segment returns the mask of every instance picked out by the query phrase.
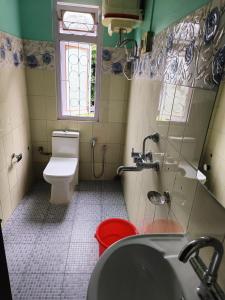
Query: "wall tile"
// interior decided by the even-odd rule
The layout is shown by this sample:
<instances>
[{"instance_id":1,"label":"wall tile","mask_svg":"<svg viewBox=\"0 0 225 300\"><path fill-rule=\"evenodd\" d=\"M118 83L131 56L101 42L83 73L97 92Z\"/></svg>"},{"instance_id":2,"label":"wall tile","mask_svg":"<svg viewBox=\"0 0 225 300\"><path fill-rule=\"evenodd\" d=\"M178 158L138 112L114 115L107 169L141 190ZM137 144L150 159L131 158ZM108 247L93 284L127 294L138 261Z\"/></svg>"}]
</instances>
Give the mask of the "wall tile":
<instances>
[{"instance_id":1,"label":"wall tile","mask_svg":"<svg viewBox=\"0 0 225 300\"><path fill-rule=\"evenodd\" d=\"M36 69L26 68L26 74L28 89L32 135L34 149L36 149L36 141L48 142L48 147L51 151L51 134L53 130L68 129L80 131L80 138L82 153L82 163L80 169L82 176L90 179L91 173L90 149L84 149L85 146L88 146L93 136L97 138L96 155L96 162L101 164L102 156L101 145L109 143L116 144L124 143L124 138L125 126L121 123L126 121L126 112L128 96L129 84L122 76L117 76L103 72L101 76L101 89L100 114L99 118L100 122L86 122L70 120L57 120L57 107L55 74L55 70L50 68L44 68L40 66ZM114 164L121 160L121 151L119 151L115 157L110 154L111 150L109 149L106 159L108 166L107 177L112 179L115 175L115 168ZM35 154L34 161L41 160L37 155L36 150L33 150ZM85 170L89 169L87 177L82 170L83 165ZM28 52L34 44L26 45ZM102 166L97 164L96 169ZM39 106L35 100L38 100ZM40 46L45 47L44 44Z\"/></svg>"},{"instance_id":2,"label":"wall tile","mask_svg":"<svg viewBox=\"0 0 225 300\"><path fill-rule=\"evenodd\" d=\"M6 158L4 154L3 140L4 139L0 138L0 171L1 171L6 168Z\"/></svg>"},{"instance_id":3,"label":"wall tile","mask_svg":"<svg viewBox=\"0 0 225 300\"><path fill-rule=\"evenodd\" d=\"M1 203L3 203L6 201L3 199L8 198L10 192L8 179L8 175L6 170L2 170L0 173L0 191L1 189L0 199Z\"/></svg>"},{"instance_id":4,"label":"wall tile","mask_svg":"<svg viewBox=\"0 0 225 300\"><path fill-rule=\"evenodd\" d=\"M1 89L0 97L0 101L6 101L6 99L9 99L9 95L10 91L9 87L11 84L11 79L13 75L14 71L15 73L15 68L14 68L10 66L3 66L5 67L1 67L0 82L0 91Z\"/></svg>"},{"instance_id":5,"label":"wall tile","mask_svg":"<svg viewBox=\"0 0 225 300\"><path fill-rule=\"evenodd\" d=\"M29 103L30 119L33 120L45 120L46 118L46 111L47 107L45 99L43 96L29 96Z\"/></svg>"},{"instance_id":6,"label":"wall tile","mask_svg":"<svg viewBox=\"0 0 225 300\"><path fill-rule=\"evenodd\" d=\"M109 122L117 122L119 123L126 122L126 109L127 105L126 102L122 101L118 101L114 100L113 101L109 101L108 109L109 111Z\"/></svg>"},{"instance_id":7,"label":"wall tile","mask_svg":"<svg viewBox=\"0 0 225 300\"><path fill-rule=\"evenodd\" d=\"M125 136L124 138L125 130L125 125L124 125L121 123L113 123L108 126L108 142L111 143L123 143Z\"/></svg>"},{"instance_id":8,"label":"wall tile","mask_svg":"<svg viewBox=\"0 0 225 300\"><path fill-rule=\"evenodd\" d=\"M27 90L28 95L31 96L29 95L35 96L35 95L39 96L43 95L44 84L44 71L35 69L26 69Z\"/></svg>"},{"instance_id":9,"label":"wall tile","mask_svg":"<svg viewBox=\"0 0 225 300\"><path fill-rule=\"evenodd\" d=\"M49 97L45 97L46 111L46 116L47 120L57 120L57 106L55 97L51 97L47 96Z\"/></svg>"},{"instance_id":10,"label":"wall tile","mask_svg":"<svg viewBox=\"0 0 225 300\"><path fill-rule=\"evenodd\" d=\"M87 163L91 162L91 145L90 143L82 142L80 144L80 161L81 163L85 162Z\"/></svg>"},{"instance_id":11,"label":"wall tile","mask_svg":"<svg viewBox=\"0 0 225 300\"><path fill-rule=\"evenodd\" d=\"M44 140L42 141L47 141L47 127L46 120L31 120L31 132L32 140L35 141Z\"/></svg>"},{"instance_id":12,"label":"wall tile","mask_svg":"<svg viewBox=\"0 0 225 300\"><path fill-rule=\"evenodd\" d=\"M3 221L4 224L12 213L14 209L25 193L29 188L32 176L31 163L31 153L28 149L30 146L30 130L27 95L25 72L24 66L22 62L17 66L14 65L12 53L19 53L22 48L22 40L4 33L0 33L0 37L1 41L7 37L12 41L12 51L7 51L5 60L1 60L0 85L0 170L0 189L1 193L0 198L0 204ZM18 164L13 162L11 157L13 153L17 154L22 153L23 158Z\"/></svg>"},{"instance_id":13,"label":"wall tile","mask_svg":"<svg viewBox=\"0 0 225 300\"><path fill-rule=\"evenodd\" d=\"M100 123L104 123L108 122L109 118L109 101L102 101L102 99L99 103L99 121Z\"/></svg>"},{"instance_id":14,"label":"wall tile","mask_svg":"<svg viewBox=\"0 0 225 300\"><path fill-rule=\"evenodd\" d=\"M116 180L116 174L117 168L122 164L120 163L106 163L105 168L105 172L103 178L105 180ZM100 164L99 168L101 169L102 167Z\"/></svg>"},{"instance_id":15,"label":"wall tile","mask_svg":"<svg viewBox=\"0 0 225 300\"><path fill-rule=\"evenodd\" d=\"M92 177L92 172L90 163L82 162L81 162L79 166L79 172L80 180L90 180ZM96 168L96 172L98 171Z\"/></svg>"},{"instance_id":16,"label":"wall tile","mask_svg":"<svg viewBox=\"0 0 225 300\"><path fill-rule=\"evenodd\" d=\"M109 163L122 163L122 156L121 145L119 144L106 144L106 161Z\"/></svg>"},{"instance_id":17,"label":"wall tile","mask_svg":"<svg viewBox=\"0 0 225 300\"><path fill-rule=\"evenodd\" d=\"M32 158L34 162L46 162L46 164L49 160L50 156L40 154L40 151L39 153L38 148L42 146L43 147L43 151L47 152L48 150L48 142L46 141L33 141L32 144Z\"/></svg>"},{"instance_id":18,"label":"wall tile","mask_svg":"<svg viewBox=\"0 0 225 300\"><path fill-rule=\"evenodd\" d=\"M108 135L109 126L108 123L94 123L93 126L93 137L97 137L98 142L100 143L109 142Z\"/></svg>"},{"instance_id":19,"label":"wall tile","mask_svg":"<svg viewBox=\"0 0 225 300\"><path fill-rule=\"evenodd\" d=\"M10 110L10 105L8 101L3 101L5 102L0 102L0 136L3 136L9 133L12 129L12 124L9 112Z\"/></svg>"},{"instance_id":20,"label":"wall tile","mask_svg":"<svg viewBox=\"0 0 225 300\"><path fill-rule=\"evenodd\" d=\"M101 76L101 93L100 98L101 96L100 100L102 101L106 101L107 102L109 100L110 96L109 94L110 84L111 75L107 74L104 74L102 71Z\"/></svg>"},{"instance_id":21,"label":"wall tile","mask_svg":"<svg viewBox=\"0 0 225 300\"><path fill-rule=\"evenodd\" d=\"M201 222L204 224L202 228L211 230L212 235L221 227L209 217L206 221L210 224L209 228L205 225L204 216L208 218L207 205L211 211L214 200L208 198L206 205L202 203L206 211L202 212L197 206L196 188L199 194L200 185L196 179L196 170L192 167L198 165L214 102L217 86L214 79L216 74L212 74L212 68L215 63L214 47L204 44L203 38L205 22L210 6L206 6L194 12L177 23L173 24L155 37L152 53L144 55L134 63L134 76L131 82L130 91L124 153L124 165L134 165L130 153L133 146L136 151L141 151L143 138L153 132L160 132L160 142L156 144L149 142L146 147L147 151L152 151L154 160L158 159L162 165L157 177L151 169L137 174L134 182L130 179L136 175L124 173L124 193L127 204L130 219L142 226L147 223L148 230L156 230L160 228L166 231L171 230L177 230L177 232L186 232L188 226L201 231ZM155 190L162 193L167 189L171 194L171 205L160 206L148 208L149 202L145 203L146 197L146 190ZM214 145L214 154L216 149L222 149L222 142L219 148L215 145L215 135L207 140ZM192 24L198 20L200 26L193 31ZM213 5L218 5L222 15L224 11L221 2ZM172 33L171 49L167 49L169 38ZM217 32L222 32L224 17ZM222 39L216 37L218 44L223 45ZM209 150L206 156L213 161ZM217 133L221 130L219 121ZM214 181L221 182L217 176ZM142 178L142 183L138 182L138 178ZM211 124L211 133L214 126ZM217 161L223 162L220 157ZM191 58L188 64L187 58ZM218 215L222 211L218 209Z\"/></svg>"},{"instance_id":22,"label":"wall tile","mask_svg":"<svg viewBox=\"0 0 225 300\"><path fill-rule=\"evenodd\" d=\"M80 141L83 142L90 142L93 135L93 127L92 123L88 124L87 122L87 124L83 123L80 123L79 127L80 133Z\"/></svg>"},{"instance_id":23,"label":"wall tile","mask_svg":"<svg viewBox=\"0 0 225 300\"><path fill-rule=\"evenodd\" d=\"M111 101L116 100L122 101L127 99L128 95L128 88L129 86L127 80L124 78L126 77L113 75L110 78L109 97L109 98Z\"/></svg>"},{"instance_id":24,"label":"wall tile","mask_svg":"<svg viewBox=\"0 0 225 300\"><path fill-rule=\"evenodd\" d=\"M49 71L45 70L43 73L43 88L42 95L56 97L56 78L55 71Z\"/></svg>"}]
</instances>

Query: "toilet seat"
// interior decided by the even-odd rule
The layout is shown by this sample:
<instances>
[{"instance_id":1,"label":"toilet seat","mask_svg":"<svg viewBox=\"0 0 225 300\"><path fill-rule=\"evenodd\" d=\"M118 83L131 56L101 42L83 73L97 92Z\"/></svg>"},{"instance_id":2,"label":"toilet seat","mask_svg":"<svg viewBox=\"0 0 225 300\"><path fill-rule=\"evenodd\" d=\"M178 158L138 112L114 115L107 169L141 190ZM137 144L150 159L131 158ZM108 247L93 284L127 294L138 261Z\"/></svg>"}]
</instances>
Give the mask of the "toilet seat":
<instances>
[{"instance_id":1,"label":"toilet seat","mask_svg":"<svg viewBox=\"0 0 225 300\"><path fill-rule=\"evenodd\" d=\"M74 176L78 165L78 158L73 158L55 157L51 157L43 173L44 177L46 177L46 175L49 179L51 178L60 179L72 177Z\"/></svg>"}]
</instances>

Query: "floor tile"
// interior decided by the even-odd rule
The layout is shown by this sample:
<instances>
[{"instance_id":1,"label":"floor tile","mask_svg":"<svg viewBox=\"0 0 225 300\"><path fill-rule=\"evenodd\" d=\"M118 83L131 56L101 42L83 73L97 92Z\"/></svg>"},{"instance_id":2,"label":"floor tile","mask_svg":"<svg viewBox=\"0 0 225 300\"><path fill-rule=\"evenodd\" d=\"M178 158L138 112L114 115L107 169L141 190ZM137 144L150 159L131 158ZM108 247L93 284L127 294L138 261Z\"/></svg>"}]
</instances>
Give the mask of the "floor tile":
<instances>
[{"instance_id":1,"label":"floor tile","mask_svg":"<svg viewBox=\"0 0 225 300\"><path fill-rule=\"evenodd\" d=\"M24 273L26 270L32 258L31 259L31 254L34 247L32 244L5 244L5 249L7 261L8 269L10 273Z\"/></svg>"},{"instance_id":2,"label":"floor tile","mask_svg":"<svg viewBox=\"0 0 225 300\"><path fill-rule=\"evenodd\" d=\"M11 221L25 221L33 223L39 223L43 222L44 219L47 214L47 208L42 209L41 207L37 206L36 207L24 210L21 213L19 210L14 213L11 219Z\"/></svg>"},{"instance_id":3,"label":"floor tile","mask_svg":"<svg viewBox=\"0 0 225 300\"><path fill-rule=\"evenodd\" d=\"M84 206L79 206L79 209L76 210L75 217L75 221L78 220L83 222L85 220L101 220L101 205L82 205Z\"/></svg>"},{"instance_id":4,"label":"floor tile","mask_svg":"<svg viewBox=\"0 0 225 300\"><path fill-rule=\"evenodd\" d=\"M13 213L10 219L14 221L22 220L24 221L39 222L43 221L43 220L47 213L49 205L50 205L49 201L44 200L44 201L39 198L40 197L35 198L35 194L30 196L25 198L25 199L16 209Z\"/></svg>"},{"instance_id":5,"label":"floor tile","mask_svg":"<svg viewBox=\"0 0 225 300\"><path fill-rule=\"evenodd\" d=\"M40 232L42 223L33 222L29 222L25 220L19 220L17 221L13 220L9 220L5 225L3 229L3 234L4 242L7 243L19 243L34 244L37 239Z\"/></svg>"},{"instance_id":6,"label":"floor tile","mask_svg":"<svg viewBox=\"0 0 225 300\"><path fill-rule=\"evenodd\" d=\"M9 275L10 279L11 295L12 293L13 300L18 299L18 295L19 295L21 288L21 283L23 276L23 274L10 273Z\"/></svg>"},{"instance_id":7,"label":"floor tile","mask_svg":"<svg viewBox=\"0 0 225 300\"><path fill-rule=\"evenodd\" d=\"M32 191L16 209L9 221L4 225L3 232L4 238L13 296L14 300L68 299L79 300L86 299L86 294L90 275L95 266L98 259L98 244L94 236L97 228L102 219L114 217L127 218L127 213L126 208L121 190L121 186L119 182L88 182L80 182L79 191L75 191L72 201L67 205L53 205L49 202L50 196L50 185L42 182L35 185Z\"/></svg>"},{"instance_id":8,"label":"floor tile","mask_svg":"<svg viewBox=\"0 0 225 300\"><path fill-rule=\"evenodd\" d=\"M108 205L111 206L121 206L121 205L125 206L124 198L122 193L120 192L103 192L102 195L102 204L106 206Z\"/></svg>"},{"instance_id":9,"label":"floor tile","mask_svg":"<svg viewBox=\"0 0 225 300\"><path fill-rule=\"evenodd\" d=\"M71 204L67 205L57 205L51 204L48 211L46 216L44 220L47 223L61 223L66 220L74 220L75 211L75 207Z\"/></svg>"},{"instance_id":10,"label":"floor tile","mask_svg":"<svg viewBox=\"0 0 225 300\"><path fill-rule=\"evenodd\" d=\"M33 249L32 253L27 269L27 273L63 273L65 270L66 261L69 247L69 244L57 243L58 244L48 243L44 243L42 244L36 244L34 248Z\"/></svg>"},{"instance_id":11,"label":"floor tile","mask_svg":"<svg viewBox=\"0 0 225 300\"><path fill-rule=\"evenodd\" d=\"M117 218L128 219L128 216L127 211L125 206L120 206L122 207L116 206L112 206L112 205L110 206L103 206L102 209L102 220L104 220L110 218Z\"/></svg>"},{"instance_id":12,"label":"floor tile","mask_svg":"<svg viewBox=\"0 0 225 300\"><path fill-rule=\"evenodd\" d=\"M95 235L97 227L100 223L100 221L98 220L93 220L83 221L75 220L73 227L71 238L71 242L77 242L81 243L85 242L87 243L96 242Z\"/></svg>"},{"instance_id":13,"label":"floor tile","mask_svg":"<svg viewBox=\"0 0 225 300\"><path fill-rule=\"evenodd\" d=\"M62 223L44 223L42 226L39 236L37 240L37 243L68 243L70 242L73 224L73 221L65 221Z\"/></svg>"},{"instance_id":14,"label":"floor tile","mask_svg":"<svg viewBox=\"0 0 225 300\"><path fill-rule=\"evenodd\" d=\"M84 273L86 274L65 274L64 280L63 283L63 287L61 297L61 299L68 300L66 299L81 300L85 300L87 295L88 284L90 279L90 276L92 275Z\"/></svg>"},{"instance_id":15,"label":"floor tile","mask_svg":"<svg viewBox=\"0 0 225 300\"><path fill-rule=\"evenodd\" d=\"M93 270L98 259L98 246L97 242L95 243L71 243L70 246L67 260L66 269L65 273L91 273Z\"/></svg>"},{"instance_id":16,"label":"floor tile","mask_svg":"<svg viewBox=\"0 0 225 300\"><path fill-rule=\"evenodd\" d=\"M82 191L78 193L77 201L75 202L77 206L88 205L101 205L101 202L102 194L103 193L99 192Z\"/></svg>"},{"instance_id":17,"label":"floor tile","mask_svg":"<svg viewBox=\"0 0 225 300\"><path fill-rule=\"evenodd\" d=\"M99 192L102 191L102 181L82 181L79 183L78 190L81 191L95 191Z\"/></svg>"},{"instance_id":18,"label":"floor tile","mask_svg":"<svg viewBox=\"0 0 225 300\"><path fill-rule=\"evenodd\" d=\"M14 296L13 300L34 300L51 299L49 300L61 299L62 288L64 275L62 274L49 274L43 273L45 274L39 273L41 274L24 274L22 277L22 281L20 281L20 285L19 289L17 288L16 292L13 292Z\"/></svg>"}]
</instances>

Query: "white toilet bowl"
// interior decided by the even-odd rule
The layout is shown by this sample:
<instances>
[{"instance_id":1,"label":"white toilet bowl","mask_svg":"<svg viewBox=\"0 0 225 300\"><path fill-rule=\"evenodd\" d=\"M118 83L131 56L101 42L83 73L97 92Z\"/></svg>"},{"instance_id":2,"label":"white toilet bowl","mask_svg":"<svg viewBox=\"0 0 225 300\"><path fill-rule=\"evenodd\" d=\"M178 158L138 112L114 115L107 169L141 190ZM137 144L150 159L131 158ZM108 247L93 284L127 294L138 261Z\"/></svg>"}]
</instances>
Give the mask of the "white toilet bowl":
<instances>
[{"instance_id":1,"label":"white toilet bowl","mask_svg":"<svg viewBox=\"0 0 225 300\"><path fill-rule=\"evenodd\" d=\"M72 198L75 185L79 184L78 183L78 179L79 145L79 132L75 131L61 130L62 131L57 130L52 132L52 156L50 160L43 173L43 176L46 181L51 184L51 195L50 202L56 204L64 204L70 202Z\"/></svg>"},{"instance_id":2,"label":"white toilet bowl","mask_svg":"<svg viewBox=\"0 0 225 300\"><path fill-rule=\"evenodd\" d=\"M50 202L54 204L65 204L70 202L73 196L74 188L78 183L78 158L56 157L51 157L51 158L43 173L43 176L46 181L51 184L51 195Z\"/></svg>"}]
</instances>

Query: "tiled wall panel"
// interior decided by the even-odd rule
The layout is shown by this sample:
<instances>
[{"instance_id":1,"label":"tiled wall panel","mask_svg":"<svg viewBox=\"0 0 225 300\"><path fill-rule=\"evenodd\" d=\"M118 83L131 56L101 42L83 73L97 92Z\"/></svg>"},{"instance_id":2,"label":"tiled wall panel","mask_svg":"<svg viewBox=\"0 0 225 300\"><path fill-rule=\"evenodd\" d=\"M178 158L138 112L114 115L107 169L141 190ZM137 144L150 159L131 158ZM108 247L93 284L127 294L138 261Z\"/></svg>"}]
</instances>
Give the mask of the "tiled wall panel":
<instances>
[{"instance_id":1,"label":"tiled wall panel","mask_svg":"<svg viewBox=\"0 0 225 300\"><path fill-rule=\"evenodd\" d=\"M57 103L55 81L55 70L49 70L37 68L35 69L27 68L26 72L28 91L28 95L30 114L31 130L33 154L33 161L37 177L42 177L42 172L48 161L49 157L38 154L38 147L42 146L46 152L51 152L51 134L53 130L60 129L80 130L80 179L94 179L91 169L91 141L92 137L97 137L96 152L96 171L98 175L101 171L102 151L102 147L104 143L107 147L106 154L106 160L105 173L102 179L113 179L116 174L116 169L122 162L123 147L126 122L127 102L128 98L129 84L122 76L111 74L102 73L102 90L100 102L100 109L99 122L90 122L70 120L57 120Z\"/></svg>"},{"instance_id":2,"label":"tiled wall panel","mask_svg":"<svg viewBox=\"0 0 225 300\"><path fill-rule=\"evenodd\" d=\"M53 130L60 129L80 130L80 179L95 179L92 173L91 158L91 140L93 137L97 138L96 151L96 173L100 175L102 167L102 145L107 145L105 164L105 172L101 179L106 180L115 178L117 168L122 162L126 121L129 90L129 82L121 75L125 61L125 54L123 49L116 49L106 48L102 50L101 79L101 94L99 106L99 122L94 122L67 120L58 120L57 105L56 79L55 62L55 44L51 42L24 40L23 44L25 57L27 85L27 89L29 105L31 128L34 170L37 178L42 178L42 172L50 157L38 154L38 147L42 146L46 152L51 152L51 134Z\"/></svg>"},{"instance_id":3,"label":"tiled wall panel","mask_svg":"<svg viewBox=\"0 0 225 300\"><path fill-rule=\"evenodd\" d=\"M155 132L160 132L160 142L156 144L150 141L147 142L147 151L152 150L154 159L160 161L160 171L148 170L135 173L125 173L123 177L123 183L125 199L128 207L129 218L138 228L141 233L168 233L181 232L188 233L190 238L206 235L217 236L222 242L225 235L225 209L209 193L202 185L199 180L198 166L215 100L218 87L223 73L224 63L218 59L219 53L223 53L225 36L224 30L225 14L225 1L212 1L206 6L163 31L155 37L152 54L146 54L136 61L133 71L133 79L131 83L124 157L124 165L134 165L130 154L133 147L137 151L141 151L144 137ZM152 190L162 193L168 191L172 197L170 203L162 206L155 206L148 200L147 193ZM206 42L206 27L213 16L220 16L220 21L216 31L211 41ZM220 268L219 281L221 285L225 290L223 274L224 262ZM209 259L209 253L201 253L205 260ZM221 120L216 123L219 135ZM217 146L223 140L222 135L217 141ZM214 125L210 125L211 132L215 132Z\"/></svg>"},{"instance_id":4,"label":"tiled wall panel","mask_svg":"<svg viewBox=\"0 0 225 300\"><path fill-rule=\"evenodd\" d=\"M19 64L22 57L22 41L19 39L4 33L0 33L0 114L0 199L1 213L0 217L4 222L6 221L29 188L32 179L31 162L31 146L30 129L26 86L25 69L23 63ZM12 161L12 156L13 152L17 154L22 153L23 158L19 163L15 163L15 160Z\"/></svg>"}]
</instances>

